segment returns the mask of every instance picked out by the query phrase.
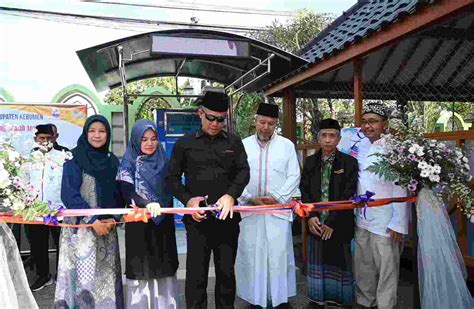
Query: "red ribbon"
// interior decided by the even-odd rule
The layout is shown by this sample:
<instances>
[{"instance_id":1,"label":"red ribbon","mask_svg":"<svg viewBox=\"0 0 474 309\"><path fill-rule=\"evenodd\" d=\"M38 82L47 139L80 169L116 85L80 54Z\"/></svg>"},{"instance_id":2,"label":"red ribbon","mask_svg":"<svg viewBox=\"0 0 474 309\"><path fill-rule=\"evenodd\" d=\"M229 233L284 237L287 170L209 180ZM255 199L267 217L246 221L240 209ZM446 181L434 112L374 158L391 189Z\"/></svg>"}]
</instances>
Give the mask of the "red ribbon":
<instances>
[{"instance_id":1,"label":"red ribbon","mask_svg":"<svg viewBox=\"0 0 474 309\"><path fill-rule=\"evenodd\" d=\"M357 204L350 200L345 201L335 201L312 203L302 203L298 201L294 201L290 203L282 204L247 206L242 206L242 212L261 214L270 214L292 209L294 213L300 217L305 218L312 212L346 210L365 207L365 203ZM133 206L133 212L123 215L124 221L116 222L114 224L134 222L141 222L148 223L150 216L146 208L140 208ZM415 196L410 197L377 199L367 202L367 207L378 207L392 203L413 202L417 201ZM0 213L0 220L7 223L26 224L46 224L42 221L26 221L20 216L15 216L11 213ZM60 223L56 225L50 224L46 225L76 228L92 227L92 224L70 224ZM190 214L199 210L177 208L175 213L181 213ZM239 211L238 207L234 208L235 213ZM169 208L167 213L173 213Z\"/></svg>"}]
</instances>

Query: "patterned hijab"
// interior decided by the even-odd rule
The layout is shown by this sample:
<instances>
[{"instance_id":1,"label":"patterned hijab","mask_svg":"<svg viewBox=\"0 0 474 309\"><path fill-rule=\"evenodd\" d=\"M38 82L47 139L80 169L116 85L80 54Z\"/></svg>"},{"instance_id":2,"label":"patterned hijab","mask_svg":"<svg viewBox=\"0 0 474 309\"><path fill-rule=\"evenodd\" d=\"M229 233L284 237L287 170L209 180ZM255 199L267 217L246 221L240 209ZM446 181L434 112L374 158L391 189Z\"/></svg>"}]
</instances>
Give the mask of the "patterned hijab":
<instances>
[{"instance_id":1,"label":"patterned hijab","mask_svg":"<svg viewBox=\"0 0 474 309\"><path fill-rule=\"evenodd\" d=\"M109 152L110 139L111 133L110 126L106 118L101 115L93 115L88 118L83 128L83 131L77 142L77 146L71 150L73 158L84 172L94 177L98 185L99 195L98 195L100 207L112 207L115 205L114 200L114 195L116 187L115 180L115 176L117 172L119 162L117 158L113 153ZM100 122L105 126L107 134L107 139L105 144L99 148L94 148L88 141L88 133L90 126L95 122Z\"/></svg>"},{"instance_id":2,"label":"patterned hijab","mask_svg":"<svg viewBox=\"0 0 474 309\"><path fill-rule=\"evenodd\" d=\"M165 178L167 170L167 159L163 148L159 142L156 151L151 155L144 155L141 150L141 141L146 131L151 130L157 135L157 127L152 121L143 119L136 122L132 129L130 141L120 165L119 172L116 179L124 181L134 184L137 193L144 198L150 201L159 202L164 207L168 207L171 202L171 195L169 191L166 187Z\"/></svg>"}]
</instances>

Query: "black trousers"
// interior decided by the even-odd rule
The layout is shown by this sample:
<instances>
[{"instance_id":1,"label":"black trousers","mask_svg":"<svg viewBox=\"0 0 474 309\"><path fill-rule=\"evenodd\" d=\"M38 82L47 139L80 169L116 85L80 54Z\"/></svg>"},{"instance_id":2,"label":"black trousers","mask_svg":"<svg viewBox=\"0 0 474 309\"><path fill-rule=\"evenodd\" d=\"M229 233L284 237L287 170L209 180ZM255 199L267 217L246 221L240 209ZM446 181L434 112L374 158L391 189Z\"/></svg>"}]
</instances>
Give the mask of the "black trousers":
<instances>
[{"instance_id":1,"label":"black trousers","mask_svg":"<svg viewBox=\"0 0 474 309\"><path fill-rule=\"evenodd\" d=\"M188 309L207 309L207 295L206 291L208 282L208 277L210 257L212 251L214 258L215 272L216 276L215 295L215 299L216 309L221 309L234 308L236 285L234 269L240 228L237 220L227 221L220 221L213 218L200 223L194 222L188 222L186 225L187 239L187 253L186 270L185 293L186 303Z\"/></svg>"},{"instance_id":2,"label":"black trousers","mask_svg":"<svg viewBox=\"0 0 474 309\"><path fill-rule=\"evenodd\" d=\"M36 267L36 272L38 276L45 276L50 274L49 259L49 235L51 231L55 245L57 249L56 270L57 270L58 261L59 255L59 247L60 227L54 227L43 225L30 225L29 228L30 238L30 244L31 254Z\"/></svg>"}]
</instances>

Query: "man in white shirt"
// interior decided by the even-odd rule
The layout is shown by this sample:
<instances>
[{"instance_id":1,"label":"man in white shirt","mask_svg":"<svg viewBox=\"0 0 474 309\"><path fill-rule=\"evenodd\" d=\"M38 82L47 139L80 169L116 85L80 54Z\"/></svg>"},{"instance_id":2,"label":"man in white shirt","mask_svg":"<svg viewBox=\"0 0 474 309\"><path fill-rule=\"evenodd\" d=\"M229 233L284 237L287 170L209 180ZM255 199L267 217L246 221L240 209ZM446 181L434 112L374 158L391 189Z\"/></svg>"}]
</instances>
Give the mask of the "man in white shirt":
<instances>
[{"instance_id":1,"label":"man in white shirt","mask_svg":"<svg viewBox=\"0 0 474 309\"><path fill-rule=\"evenodd\" d=\"M356 299L359 306L366 307L376 307L380 309L394 308L396 304L399 273L400 253L404 234L408 234L408 211L406 203L393 203L384 206L355 210L356 219L354 265L356 284ZM383 179L366 169L381 158L373 154L385 153L384 141L381 137L388 126L388 119L385 107L382 102L374 102L364 106L362 114L362 130L366 138L362 139L358 145L359 152L356 157L358 161L360 170L359 175L358 194L364 194L367 190L375 193L374 198L406 197L407 193L403 188Z\"/></svg>"},{"instance_id":2,"label":"man in white shirt","mask_svg":"<svg viewBox=\"0 0 474 309\"><path fill-rule=\"evenodd\" d=\"M46 124L36 126L35 141L37 147L33 149L31 155L32 161L25 163L22 169L23 174L22 179L32 184L38 195L39 200L51 203L51 207L56 207L62 204L60 196L62 175L62 167L67 155L66 153L53 148L52 140L54 132L50 124ZM56 256L59 256L59 242L60 228L43 225L29 225L31 254L35 264L37 277L34 283L30 287L32 291L38 291L45 287L53 283L50 272L49 261L49 235L51 231L58 252Z\"/></svg>"},{"instance_id":3,"label":"man in white shirt","mask_svg":"<svg viewBox=\"0 0 474 309\"><path fill-rule=\"evenodd\" d=\"M237 295L251 304L252 308L269 307L288 308L288 297L296 295L295 265L291 230L292 214L243 214L241 222L236 264ZM287 203L298 190L300 178L300 169L294 144L289 140L276 134L275 130L278 123L278 105L261 103L258 108L256 118L256 134L246 138L243 142L248 158L250 169L250 181L239 199L240 205L257 205Z\"/></svg>"}]
</instances>

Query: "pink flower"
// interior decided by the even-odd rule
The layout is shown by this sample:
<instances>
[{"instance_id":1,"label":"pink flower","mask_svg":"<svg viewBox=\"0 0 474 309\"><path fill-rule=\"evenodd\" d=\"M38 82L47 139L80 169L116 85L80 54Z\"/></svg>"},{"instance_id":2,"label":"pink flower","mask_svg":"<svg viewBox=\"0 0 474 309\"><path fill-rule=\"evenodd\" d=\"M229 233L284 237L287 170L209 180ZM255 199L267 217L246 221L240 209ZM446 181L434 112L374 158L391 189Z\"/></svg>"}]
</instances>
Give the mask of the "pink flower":
<instances>
[{"instance_id":1,"label":"pink flower","mask_svg":"<svg viewBox=\"0 0 474 309\"><path fill-rule=\"evenodd\" d=\"M409 160L414 161L416 160L416 156L413 154L409 154L407 157Z\"/></svg>"},{"instance_id":2,"label":"pink flower","mask_svg":"<svg viewBox=\"0 0 474 309\"><path fill-rule=\"evenodd\" d=\"M417 188L417 186L413 184L409 184L407 187L410 192L415 192Z\"/></svg>"}]
</instances>

